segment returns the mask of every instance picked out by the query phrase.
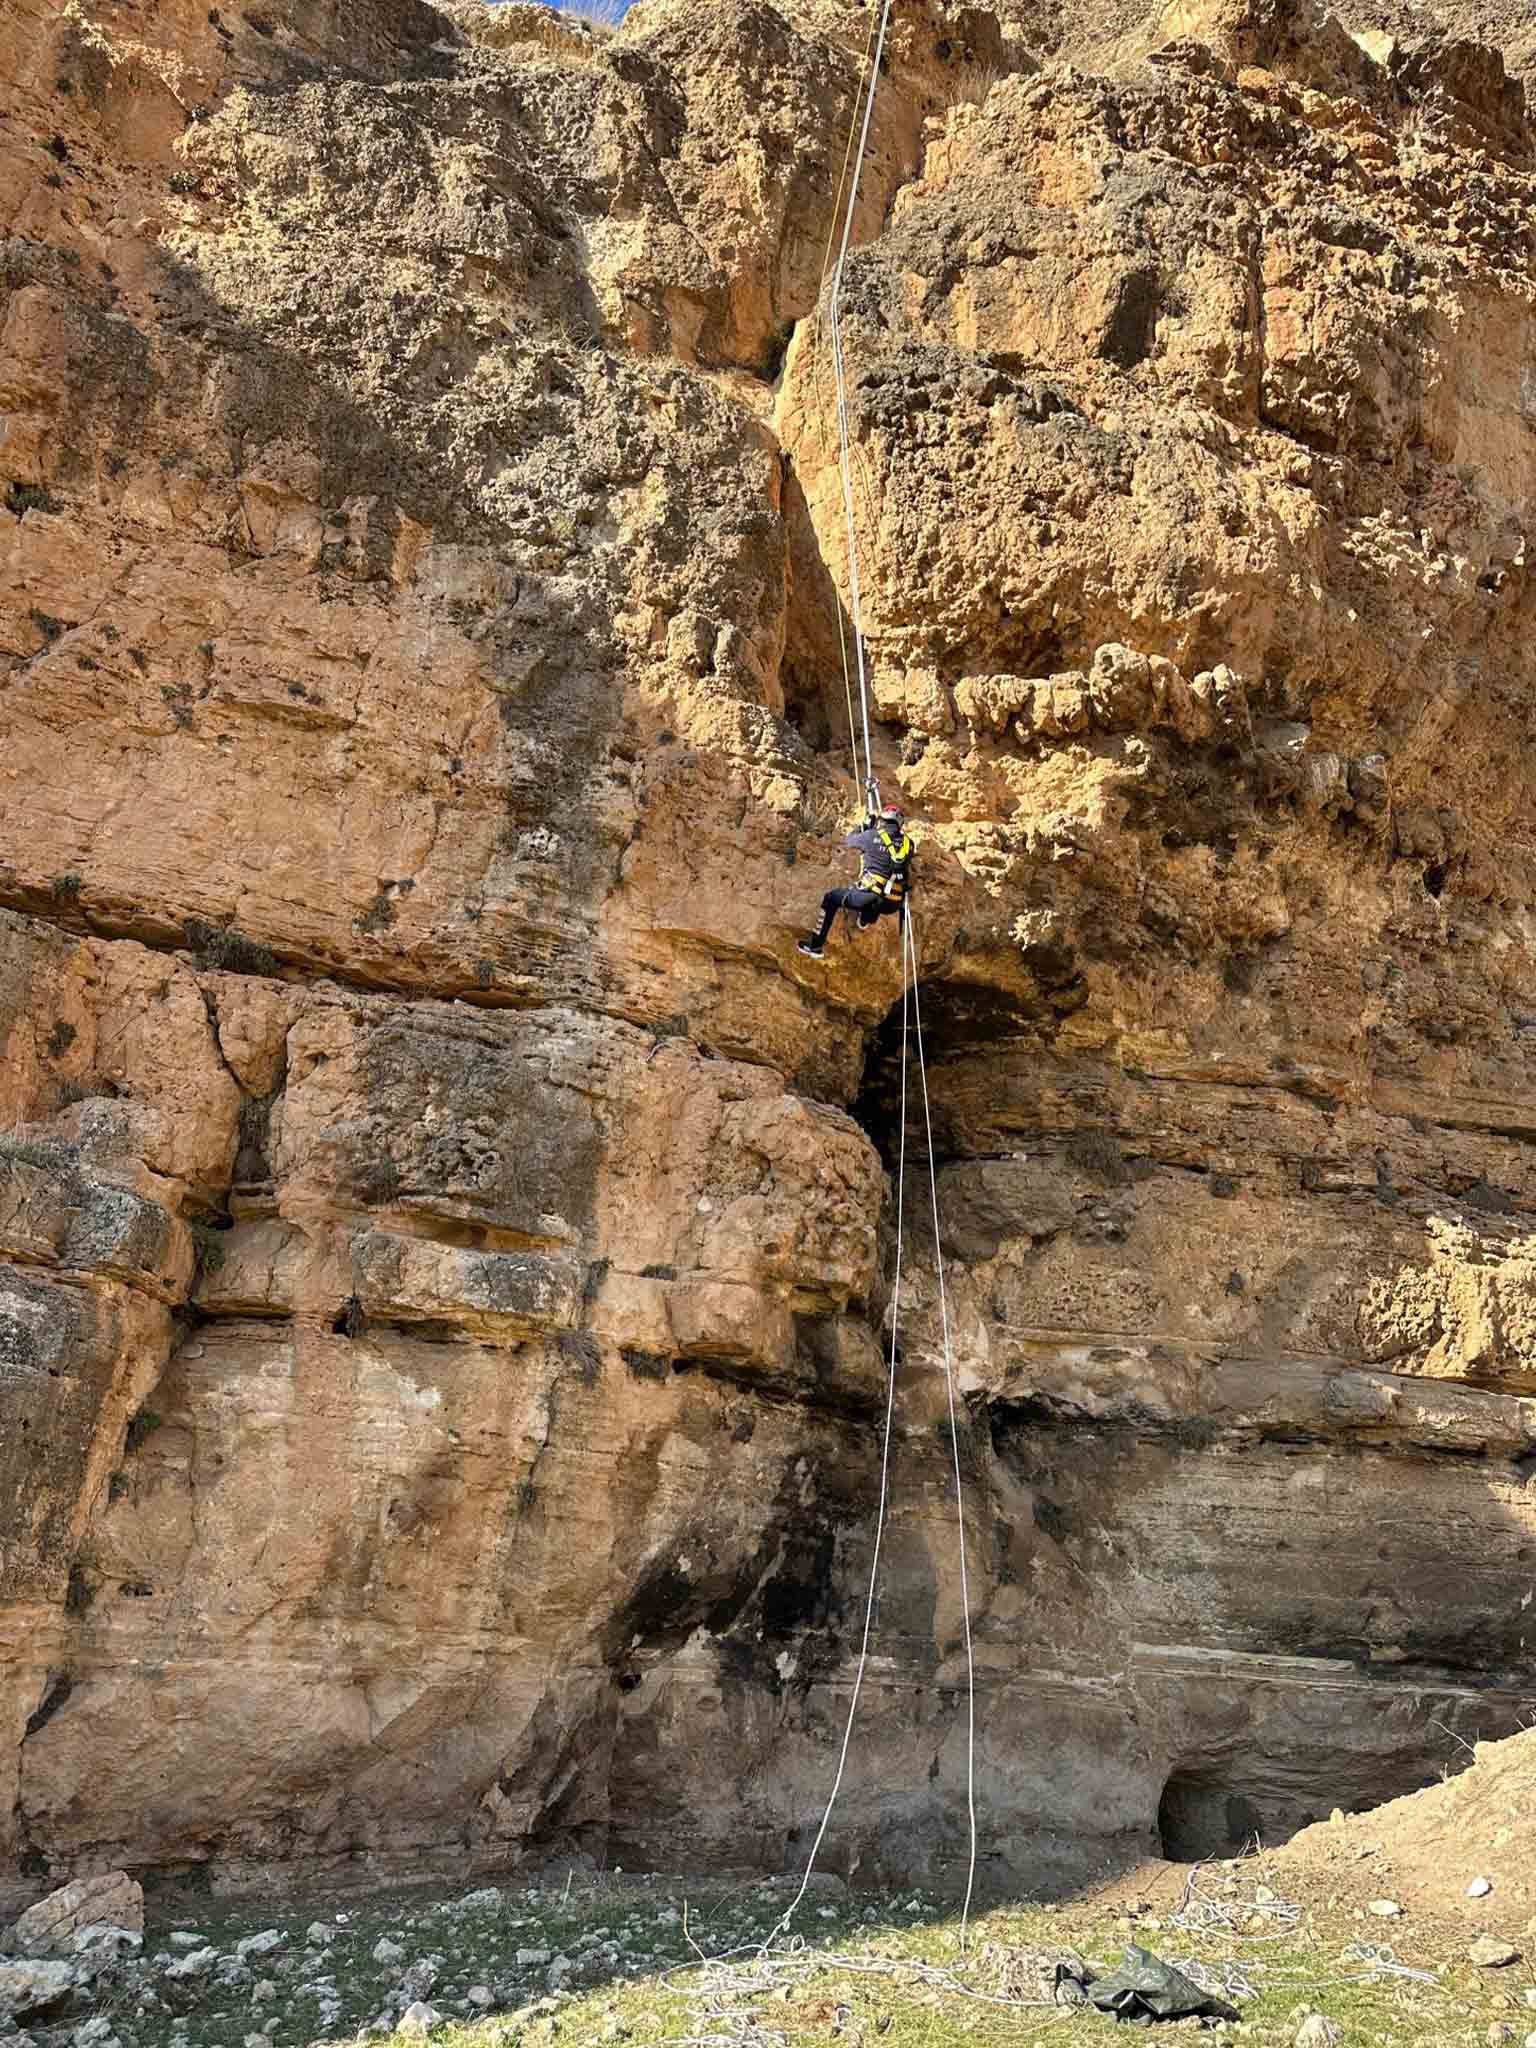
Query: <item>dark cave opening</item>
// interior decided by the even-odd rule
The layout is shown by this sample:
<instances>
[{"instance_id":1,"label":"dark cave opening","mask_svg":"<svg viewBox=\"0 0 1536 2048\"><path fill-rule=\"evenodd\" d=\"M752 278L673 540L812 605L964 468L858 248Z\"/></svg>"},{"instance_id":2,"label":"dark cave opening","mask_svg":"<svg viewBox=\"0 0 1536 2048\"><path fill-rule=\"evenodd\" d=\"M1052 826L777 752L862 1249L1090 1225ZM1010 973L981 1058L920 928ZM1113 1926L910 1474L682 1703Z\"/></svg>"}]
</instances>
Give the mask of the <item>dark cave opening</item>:
<instances>
[{"instance_id":1,"label":"dark cave opening","mask_svg":"<svg viewBox=\"0 0 1536 2048\"><path fill-rule=\"evenodd\" d=\"M888 1167L895 1166L901 1122L902 1057L904 1036L907 1048L907 1141L921 1155L926 1146L915 1021L920 1010L932 1112L935 1164L966 1154L945 1107L943 1072L1000 1045L1037 1034L1041 1020L1023 1001L985 984L938 978L918 982L915 1002L898 996L872 1036L850 1112L874 1143Z\"/></svg>"},{"instance_id":2,"label":"dark cave opening","mask_svg":"<svg viewBox=\"0 0 1536 2048\"><path fill-rule=\"evenodd\" d=\"M1236 1855L1264 1838L1264 1817L1253 1801L1217 1776L1183 1769L1175 1771L1166 1782L1158 1807L1157 1824L1162 1856L1169 1861L1190 1862Z\"/></svg>"},{"instance_id":3,"label":"dark cave opening","mask_svg":"<svg viewBox=\"0 0 1536 2048\"><path fill-rule=\"evenodd\" d=\"M1459 1738L1432 1718L1406 1734L1380 1700L1355 1718L1352 1729L1353 1751L1333 1732L1318 1742L1274 1747L1255 1729L1255 1739L1211 1753L1189 1755L1172 1770L1163 1787L1155 1820L1162 1854L1169 1861L1189 1862L1231 1857L1259 1847L1275 1848L1334 1810L1361 1814L1434 1784L1466 1767L1471 1758L1450 1748ZM1523 1725L1512 1717L1497 1724L1501 1733ZM1379 1718L1381 1726L1374 1740L1370 1725Z\"/></svg>"},{"instance_id":4,"label":"dark cave opening","mask_svg":"<svg viewBox=\"0 0 1536 2048\"><path fill-rule=\"evenodd\" d=\"M1104 359L1127 371L1132 370L1153 352L1161 301L1160 279L1155 270L1137 269L1120 280L1114 306L1102 336L1099 352Z\"/></svg>"}]
</instances>

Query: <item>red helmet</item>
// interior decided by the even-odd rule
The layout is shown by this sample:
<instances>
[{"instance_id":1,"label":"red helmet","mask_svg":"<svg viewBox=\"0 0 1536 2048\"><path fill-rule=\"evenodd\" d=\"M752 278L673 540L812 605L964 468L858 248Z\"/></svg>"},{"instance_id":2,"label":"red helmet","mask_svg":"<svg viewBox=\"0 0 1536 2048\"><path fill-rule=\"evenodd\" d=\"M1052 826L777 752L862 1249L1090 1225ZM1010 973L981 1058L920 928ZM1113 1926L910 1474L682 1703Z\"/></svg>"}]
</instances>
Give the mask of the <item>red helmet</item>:
<instances>
[{"instance_id":1,"label":"red helmet","mask_svg":"<svg viewBox=\"0 0 1536 2048\"><path fill-rule=\"evenodd\" d=\"M905 815L904 811L899 804L887 801L882 804L879 815L883 818L899 822L904 821Z\"/></svg>"}]
</instances>

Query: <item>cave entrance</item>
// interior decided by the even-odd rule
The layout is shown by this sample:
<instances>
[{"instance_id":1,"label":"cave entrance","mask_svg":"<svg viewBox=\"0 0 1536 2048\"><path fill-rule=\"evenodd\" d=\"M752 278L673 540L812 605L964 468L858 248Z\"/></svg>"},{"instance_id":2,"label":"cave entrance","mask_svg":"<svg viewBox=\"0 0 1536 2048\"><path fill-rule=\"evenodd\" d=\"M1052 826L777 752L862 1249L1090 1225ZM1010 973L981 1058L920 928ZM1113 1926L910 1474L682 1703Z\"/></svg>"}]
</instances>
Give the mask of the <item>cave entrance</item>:
<instances>
[{"instance_id":1,"label":"cave entrance","mask_svg":"<svg viewBox=\"0 0 1536 2048\"><path fill-rule=\"evenodd\" d=\"M1258 1807L1244 1794L1220 1778L1195 1770L1177 1770L1169 1777L1160 1799L1157 1823L1163 1859L1180 1863L1234 1856L1264 1837L1264 1818Z\"/></svg>"},{"instance_id":2,"label":"cave entrance","mask_svg":"<svg viewBox=\"0 0 1536 2048\"><path fill-rule=\"evenodd\" d=\"M969 1154L957 1126L958 1098L965 1084L964 1068L974 1056L989 1054L1002 1044L1019 1041L1035 1044L1043 1017L1024 1000L989 985L944 977L918 982L933 1121L935 1164ZM888 1167L895 1168L900 1130L903 1003L899 996L873 1034L850 1112L872 1140ZM915 1043L910 1047L907 1095L907 1146L926 1145Z\"/></svg>"},{"instance_id":3,"label":"cave entrance","mask_svg":"<svg viewBox=\"0 0 1536 2048\"><path fill-rule=\"evenodd\" d=\"M1384 1696L1353 1720L1356 1752L1344 1754L1336 1733L1321 1732L1320 1740L1279 1753L1255 1742L1187 1758L1168 1775L1157 1808L1157 1830L1165 1859L1186 1862L1229 1857L1244 1852L1256 1839L1273 1849L1335 1809L1359 1814L1438 1782L1471 1759L1446 1757L1446 1734L1434 1720L1405 1728L1405 1706ZM1500 1732L1524 1725L1514 1712ZM1490 1726L1485 1719L1477 1732L1486 1735Z\"/></svg>"}]
</instances>

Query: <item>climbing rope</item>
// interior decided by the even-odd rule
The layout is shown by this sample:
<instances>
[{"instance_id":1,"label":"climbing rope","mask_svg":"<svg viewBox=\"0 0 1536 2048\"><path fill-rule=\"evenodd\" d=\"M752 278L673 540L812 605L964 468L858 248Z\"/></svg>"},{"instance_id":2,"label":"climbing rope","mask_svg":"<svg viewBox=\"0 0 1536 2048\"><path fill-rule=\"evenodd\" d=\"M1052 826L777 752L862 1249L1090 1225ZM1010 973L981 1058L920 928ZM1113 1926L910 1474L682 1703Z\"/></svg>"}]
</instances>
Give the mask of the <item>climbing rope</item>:
<instances>
[{"instance_id":1,"label":"climbing rope","mask_svg":"<svg viewBox=\"0 0 1536 2048\"><path fill-rule=\"evenodd\" d=\"M847 541L850 608L862 726L865 789L874 789L874 781L857 538L851 466L851 452L846 373L840 315L845 266L851 238L863 165L866 156L876 90L893 0L882 0L863 96L864 102L837 259L833 270L828 322L832 349L839 445L839 469Z\"/></svg>"},{"instance_id":2,"label":"climbing rope","mask_svg":"<svg viewBox=\"0 0 1536 2048\"><path fill-rule=\"evenodd\" d=\"M890 1460L894 1429L895 1398L898 1357L899 1310L902 1278L906 1141L908 992L904 981L902 1003L901 1125L898 1144L895 1259L878 1507L860 1650L834 1781L796 1895L779 1923L780 1930L787 1929L805 1896L841 1788L867 1665L877 1596L878 1571L888 1513Z\"/></svg>"},{"instance_id":3,"label":"climbing rope","mask_svg":"<svg viewBox=\"0 0 1536 2048\"><path fill-rule=\"evenodd\" d=\"M878 1508L859 1655L833 1782L796 1895L777 1926L787 1930L805 1896L842 1786L867 1666L878 1588L878 1573L888 1516L902 1282L909 1040L916 1037L926 1145L957 1525L959 1589L966 1656L968 1867L961 1921L961 1944L965 1944L974 1891L977 1856L975 1781L975 1675L957 1397L940 1226L932 1121L921 1021L917 940L909 905L902 910L902 1016L895 1256ZM853 116L858 138L850 178L846 151L837 200L847 197L828 305L839 453L839 471L847 544L849 595L863 747L863 787L872 809L879 799L873 764L847 388L847 370L840 319L843 283L892 2L884 0L866 57L867 70ZM855 724L845 635L839 616L839 632L854 768L858 772L860 730Z\"/></svg>"},{"instance_id":4,"label":"climbing rope","mask_svg":"<svg viewBox=\"0 0 1536 2048\"><path fill-rule=\"evenodd\" d=\"M975 1671L969 1595L965 1510L955 1380L940 1225L935 1154L920 1004L917 939L909 909L901 916L904 934L903 1003L909 970L924 1119L929 1184L956 1509L959 1586L965 1644L967 1683L967 1801L969 1832L968 1874L961 1920L961 1940L964 1945L974 1890L977 1855L977 1827L975 1793Z\"/></svg>"},{"instance_id":5,"label":"climbing rope","mask_svg":"<svg viewBox=\"0 0 1536 2048\"><path fill-rule=\"evenodd\" d=\"M965 1947L974 1892L977 1857L975 1672L958 1403L940 1227L932 1117L921 1022L918 947L910 909L902 912L902 1021L895 1215L896 1233L878 1506L859 1654L833 1782L797 1892L775 1929L786 1931L805 1896L842 1787L868 1661L877 1598L879 1567L888 1517L903 1272L909 1045L916 1042L927 1156L927 1172L938 1283L942 1345L956 1513L959 1592L966 1660L968 1865L961 1919L961 1947Z\"/></svg>"},{"instance_id":6,"label":"climbing rope","mask_svg":"<svg viewBox=\"0 0 1536 2048\"><path fill-rule=\"evenodd\" d=\"M823 288L831 272L832 254L847 188L849 169L859 131L859 109L866 86L872 93L874 81L870 60L879 23L872 21L860 70L860 84L855 100L833 207L830 212L820 275ZM841 605L835 607L854 779L857 785L868 779L860 776L858 749L846 629ZM825 373L822 347L823 333L822 293L819 289L812 344L816 368L814 386L817 410L817 433L822 446L827 440Z\"/></svg>"}]
</instances>

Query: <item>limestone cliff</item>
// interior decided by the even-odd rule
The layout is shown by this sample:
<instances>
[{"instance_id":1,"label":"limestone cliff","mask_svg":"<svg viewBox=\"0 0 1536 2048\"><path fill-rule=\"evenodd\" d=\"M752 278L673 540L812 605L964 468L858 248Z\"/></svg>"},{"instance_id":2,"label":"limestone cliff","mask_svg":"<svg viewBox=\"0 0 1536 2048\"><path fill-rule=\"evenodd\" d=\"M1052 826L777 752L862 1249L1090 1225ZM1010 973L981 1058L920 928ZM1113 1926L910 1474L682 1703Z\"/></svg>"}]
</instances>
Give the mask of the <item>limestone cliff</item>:
<instances>
[{"instance_id":1,"label":"limestone cliff","mask_svg":"<svg viewBox=\"0 0 1536 2048\"><path fill-rule=\"evenodd\" d=\"M80 1870L495 1870L555 1848L646 1864L793 1865L827 1788L869 1564L890 1285L901 976L891 931L796 955L853 805L838 628L848 586L820 281L870 15L835 0L643 0L611 38L537 9L476 1L3 0L0 145L0 1881L21 1892ZM1180 0L1160 19L900 0L845 293L859 529L881 777L917 815L922 983L959 1363L987 1886L1043 1885L1119 1855L1204 1850L1407 1790L1526 1713L1536 1375L1533 597L1525 551L1536 465L1533 157L1521 86L1475 43L1244 0ZM870 1690L832 1860L863 1875L949 1877L962 1838L959 1608L932 1231L910 1201L895 1491Z\"/></svg>"}]
</instances>

